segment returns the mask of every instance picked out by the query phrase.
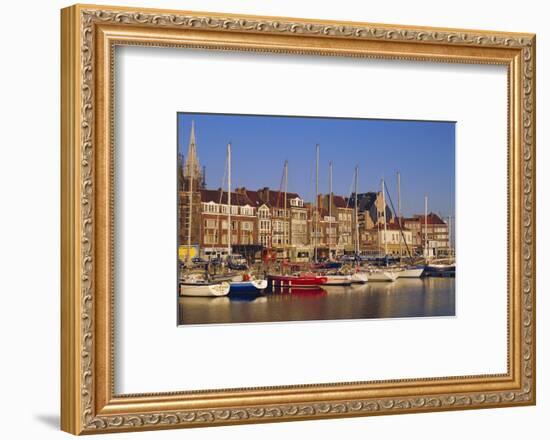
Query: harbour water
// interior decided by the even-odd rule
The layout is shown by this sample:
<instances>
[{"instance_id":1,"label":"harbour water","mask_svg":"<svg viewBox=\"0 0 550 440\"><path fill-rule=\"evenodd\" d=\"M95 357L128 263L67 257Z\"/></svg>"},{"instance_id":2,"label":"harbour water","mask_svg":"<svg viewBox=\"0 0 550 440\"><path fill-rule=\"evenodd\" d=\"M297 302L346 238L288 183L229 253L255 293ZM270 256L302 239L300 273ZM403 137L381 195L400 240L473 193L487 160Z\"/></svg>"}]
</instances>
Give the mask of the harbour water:
<instances>
[{"instance_id":1,"label":"harbour water","mask_svg":"<svg viewBox=\"0 0 550 440\"><path fill-rule=\"evenodd\" d=\"M346 287L327 287L313 291L291 291L267 292L262 295L243 295L212 298L204 297L178 297L178 325L244 323L350 319L455 316L455 278L436 278L429 277L417 279L399 279L395 282L369 282L365 284Z\"/></svg>"}]
</instances>

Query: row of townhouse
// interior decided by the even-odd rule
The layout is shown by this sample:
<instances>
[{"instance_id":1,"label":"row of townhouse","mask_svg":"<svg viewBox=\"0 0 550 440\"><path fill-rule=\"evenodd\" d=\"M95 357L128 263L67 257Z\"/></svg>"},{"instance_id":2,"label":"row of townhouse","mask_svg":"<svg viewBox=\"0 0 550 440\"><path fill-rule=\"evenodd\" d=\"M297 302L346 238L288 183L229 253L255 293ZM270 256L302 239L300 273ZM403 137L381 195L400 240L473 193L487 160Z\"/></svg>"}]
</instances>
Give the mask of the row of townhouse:
<instances>
[{"instance_id":1,"label":"row of townhouse","mask_svg":"<svg viewBox=\"0 0 550 440\"><path fill-rule=\"evenodd\" d=\"M358 227L356 232L355 203L354 196L347 198L332 194L319 195L318 205L306 202L296 193L284 193L266 188L254 191L239 187L232 193L230 202L227 191L199 188L193 196L195 219L191 226L191 234L180 233L180 244L187 244L190 236L192 246L198 246L202 256L209 257L227 254L229 246L229 228L231 232L231 251L252 255L271 250L277 258L310 259L316 253L317 257L335 256L356 251L356 237L359 238L359 252L368 255L403 255L424 253L424 247L427 243L429 256L441 256L449 253L449 238L448 225L436 214L430 213L427 218L421 215L401 219L401 224L383 204L379 193L358 194ZM190 199L188 192L182 192L180 232L185 232L187 226L185 212Z\"/></svg>"},{"instance_id":2,"label":"row of townhouse","mask_svg":"<svg viewBox=\"0 0 550 440\"><path fill-rule=\"evenodd\" d=\"M228 252L229 218L231 218L231 248L256 253L263 250L273 250L278 257L290 257L294 259L310 255L312 246L319 248L333 248L333 252L343 253L352 249L352 217L353 209L347 206L343 196L326 196L332 203L332 208L326 209L319 206L318 210L296 193L286 193L265 188L254 191L243 188L238 188L230 194L230 201L228 192L221 189L216 190L200 189L200 231L195 231L191 244L199 244L203 256L224 255ZM181 199L184 206L190 197L183 192ZM229 215L229 202L231 202L231 215ZM186 239L182 233L183 243Z\"/></svg>"},{"instance_id":3,"label":"row of townhouse","mask_svg":"<svg viewBox=\"0 0 550 440\"><path fill-rule=\"evenodd\" d=\"M332 194L319 195L318 204L305 202L299 194L271 190L267 187L254 191L239 187L232 193L230 202L227 191L199 188L193 196L195 221L191 226L191 234L180 233L180 244L187 244L190 236L192 246L198 246L201 255L209 257L227 254L229 246L229 230L231 230L231 251L253 255L272 250L277 258L310 259L316 253L317 257L335 256L356 251L356 237L359 238L359 252L368 255L402 255L426 253L431 256L441 256L449 253L449 236L448 225L436 214L430 213L427 218L419 215L399 220L391 215L391 211L380 202L381 198L379 193L358 194L358 227L356 232L355 203L354 196L347 198ZM188 192L182 192L180 232L185 232L187 226L185 212L190 199Z\"/></svg>"}]
</instances>

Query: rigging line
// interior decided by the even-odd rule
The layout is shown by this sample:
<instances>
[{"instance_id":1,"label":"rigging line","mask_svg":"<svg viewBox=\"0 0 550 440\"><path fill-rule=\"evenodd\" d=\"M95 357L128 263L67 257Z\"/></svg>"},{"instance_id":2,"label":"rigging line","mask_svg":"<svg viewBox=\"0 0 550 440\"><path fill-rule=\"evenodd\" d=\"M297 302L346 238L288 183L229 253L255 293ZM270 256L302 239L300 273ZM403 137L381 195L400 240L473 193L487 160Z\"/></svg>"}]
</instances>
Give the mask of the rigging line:
<instances>
[{"instance_id":1,"label":"rigging line","mask_svg":"<svg viewBox=\"0 0 550 440\"><path fill-rule=\"evenodd\" d=\"M226 180L228 168L228 156L226 155L225 163L224 168L224 172L220 188L219 204L216 221L217 225L217 228L219 228L219 220L221 207L222 203L223 193L223 187Z\"/></svg>"},{"instance_id":2,"label":"rigging line","mask_svg":"<svg viewBox=\"0 0 550 440\"><path fill-rule=\"evenodd\" d=\"M276 204L277 208L280 208L280 200L284 182L285 170L285 166L283 166L283 170L282 172L280 184L279 189L277 196L277 199ZM284 163L285 165L286 163L286 158Z\"/></svg>"},{"instance_id":3,"label":"rigging line","mask_svg":"<svg viewBox=\"0 0 550 440\"><path fill-rule=\"evenodd\" d=\"M314 172L315 166L310 166L309 168L310 172L308 190L308 195L307 193L308 198L311 202L315 200L314 192L315 194L315 181ZM315 164L315 154L314 152L313 160L311 163ZM312 211L313 213L313 208Z\"/></svg>"},{"instance_id":4,"label":"rigging line","mask_svg":"<svg viewBox=\"0 0 550 440\"><path fill-rule=\"evenodd\" d=\"M391 196L388 189L388 185L384 182L385 191L387 195L390 202L391 208L395 217L398 218L398 222L401 235L411 262L412 263L413 258L410 250L405 238L402 227L401 219L397 217L396 213ZM385 214L384 212L384 216L385 218Z\"/></svg>"}]
</instances>

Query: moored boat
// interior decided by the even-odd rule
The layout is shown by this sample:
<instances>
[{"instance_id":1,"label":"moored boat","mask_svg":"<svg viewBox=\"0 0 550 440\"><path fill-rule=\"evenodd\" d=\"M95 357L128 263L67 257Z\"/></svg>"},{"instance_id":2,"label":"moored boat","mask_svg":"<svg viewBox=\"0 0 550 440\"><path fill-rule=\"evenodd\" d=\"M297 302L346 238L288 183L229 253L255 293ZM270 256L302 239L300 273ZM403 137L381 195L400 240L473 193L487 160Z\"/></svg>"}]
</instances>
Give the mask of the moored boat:
<instances>
[{"instance_id":1,"label":"moored boat","mask_svg":"<svg viewBox=\"0 0 550 440\"><path fill-rule=\"evenodd\" d=\"M397 272L398 278L419 278L423 275L424 271L424 266L412 266L410 267L405 267L401 270Z\"/></svg>"},{"instance_id":2,"label":"moored boat","mask_svg":"<svg viewBox=\"0 0 550 440\"><path fill-rule=\"evenodd\" d=\"M365 273L357 272L351 275L351 280L352 284L363 284L367 282L368 282L369 278L367 274Z\"/></svg>"},{"instance_id":3,"label":"moored boat","mask_svg":"<svg viewBox=\"0 0 550 440\"><path fill-rule=\"evenodd\" d=\"M426 265L425 272L426 276L441 277L455 277L455 263L451 263L449 264L430 264Z\"/></svg>"},{"instance_id":4,"label":"moored boat","mask_svg":"<svg viewBox=\"0 0 550 440\"><path fill-rule=\"evenodd\" d=\"M192 279L187 281L181 281L179 284L179 296L202 297L219 297L228 295L230 288L229 282L212 282L205 280Z\"/></svg>"},{"instance_id":5,"label":"moored boat","mask_svg":"<svg viewBox=\"0 0 550 440\"><path fill-rule=\"evenodd\" d=\"M323 285L330 286L349 286L353 283L351 275L341 275L337 274L331 275L326 274L328 275L324 275L327 279L326 283Z\"/></svg>"},{"instance_id":6,"label":"moored boat","mask_svg":"<svg viewBox=\"0 0 550 440\"><path fill-rule=\"evenodd\" d=\"M374 269L367 271L367 274L369 282L373 281L374 282L393 282L397 280L398 276L397 272L388 270L382 270Z\"/></svg>"},{"instance_id":7,"label":"moored boat","mask_svg":"<svg viewBox=\"0 0 550 440\"><path fill-rule=\"evenodd\" d=\"M212 281L217 282L237 282L242 280L243 276L242 272L229 272L225 273L215 274L210 274L209 276Z\"/></svg>"},{"instance_id":8,"label":"moored boat","mask_svg":"<svg viewBox=\"0 0 550 440\"><path fill-rule=\"evenodd\" d=\"M308 274L302 274L298 275L268 275L268 281L273 288L284 287L314 288L327 284L327 277Z\"/></svg>"},{"instance_id":9,"label":"moored boat","mask_svg":"<svg viewBox=\"0 0 550 440\"><path fill-rule=\"evenodd\" d=\"M242 281L234 281L230 283L230 294L239 293L246 293L259 294L263 292L267 288L268 282L267 280L244 280Z\"/></svg>"}]
</instances>

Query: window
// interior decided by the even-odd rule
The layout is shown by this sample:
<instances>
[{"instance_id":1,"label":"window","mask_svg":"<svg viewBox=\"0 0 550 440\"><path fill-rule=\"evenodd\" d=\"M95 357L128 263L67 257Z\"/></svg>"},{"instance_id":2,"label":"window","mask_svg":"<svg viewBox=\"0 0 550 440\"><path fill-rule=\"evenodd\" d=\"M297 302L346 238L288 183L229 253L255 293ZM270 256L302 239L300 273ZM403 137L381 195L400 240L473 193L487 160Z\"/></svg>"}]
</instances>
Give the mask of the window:
<instances>
[{"instance_id":1,"label":"window","mask_svg":"<svg viewBox=\"0 0 550 440\"><path fill-rule=\"evenodd\" d=\"M267 207L263 206L262 207L258 209L258 215L260 218L264 218L264 219L269 217L269 210Z\"/></svg>"},{"instance_id":2,"label":"window","mask_svg":"<svg viewBox=\"0 0 550 440\"><path fill-rule=\"evenodd\" d=\"M217 231L213 231L215 232L212 234L208 234L204 236L204 243L208 245L209 244L216 244L218 240L218 236Z\"/></svg>"},{"instance_id":3,"label":"window","mask_svg":"<svg viewBox=\"0 0 550 440\"><path fill-rule=\"evenodd\" d=\"M245 231L252 231L253 227L252 226L252 222L246 221L241 223L241 229Z\"/></svg>"},{"instance_id":4,"label":"window","mask_svg":"<svg viewBox=\"0 0 550 440\"><path fill-rule=\"evenodd\" d=\"M213 229L217 228L217 221L213 219L206 219L205 222L205 228L208 229Z\"/></svg>"},{"instance_id":5,"label":"window","mask_svg":"<svg viewBox=\"0 0 550 440\"><path fill-rule=\"evenodd\" d=\"M253 208L249 206L245 206L241 208L241 214L244 215L249 216L253 216L254 214L254 208Z\"/></svg>"}]
</instances>

